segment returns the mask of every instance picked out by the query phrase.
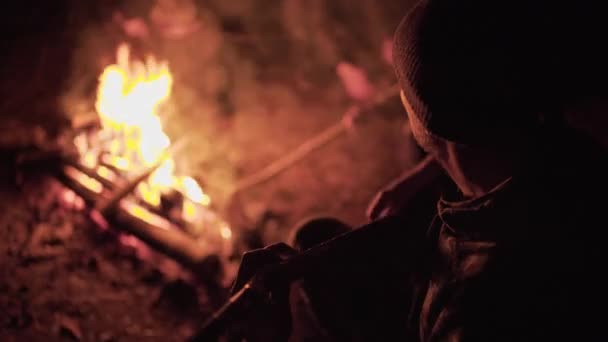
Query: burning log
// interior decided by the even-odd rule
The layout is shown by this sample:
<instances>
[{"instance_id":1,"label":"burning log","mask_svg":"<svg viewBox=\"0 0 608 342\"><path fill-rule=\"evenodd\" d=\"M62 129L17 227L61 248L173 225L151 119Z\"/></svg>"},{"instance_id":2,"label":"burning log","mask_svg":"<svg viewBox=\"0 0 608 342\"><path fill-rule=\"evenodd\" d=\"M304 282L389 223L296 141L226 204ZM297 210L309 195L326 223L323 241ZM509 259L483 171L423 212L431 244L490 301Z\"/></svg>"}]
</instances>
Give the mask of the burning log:
<instances>
[{"instance_id":1,"label":"burning log","mask_svg":"<svg viewBox=\"0 0 608 342\"><path fill-rule=\"evenodd\" d=\"M105 187L111 190L115 189L117 185L111 180L107 178L100 175L99 172L92 169L73 160L66 160L65 163L70 166L74 168L85 175L93 179L94 179L100 183Z\"/></svg>"},{"instance_id":2,"label":"burning log","mask_svg":"<svg viewBox=\"0 0 608 342\"><path fill-rule=\"evenodd\" d=\"M161 252L171 257L183 265L195 270L199 268L211 254L209 247L194 239L180 228L166 219L149 211L141 206L128 202L123 202L112 210L114 213L109 217L114 217L115 224L125 231L135 236Z\"/></svg>"},{"instance_id":3,"label":"burning log","mask_svg":"<svg viewBox=\"0 0 608 342\"><path fill-rule=\"evenodd\" d=\"M64 166L61 171L56 173L56 177L64 184L78 195L83 198L88 205L94 205L102 195L104 189L102 184L98 182L93 178L72 166Z\"/></svg>"},{"instance_id":4,"label":"burning log","mask_svg":"<svg viewBox=\"0 0 608 342\"><path fill-rule=\"evenodd\" d=\"M102 216L116 228L133 235L148 244L155 249L174 259L183 265L197 271L209 256L215 254L223 254L221 250L223 246L212 246L202 240L197 239L187 232L184 226L180 226L157 213L153 212L144 206L125 199L134 189L134 184L141 182L151 171L143 174L126 187L109 196L107 188L101 183L73 166L65 166L56 176L64 184L85 200L86 203L92 207L103 207ZM107 204L100 206L100 201Z\"/></svg>"}]
</instances>

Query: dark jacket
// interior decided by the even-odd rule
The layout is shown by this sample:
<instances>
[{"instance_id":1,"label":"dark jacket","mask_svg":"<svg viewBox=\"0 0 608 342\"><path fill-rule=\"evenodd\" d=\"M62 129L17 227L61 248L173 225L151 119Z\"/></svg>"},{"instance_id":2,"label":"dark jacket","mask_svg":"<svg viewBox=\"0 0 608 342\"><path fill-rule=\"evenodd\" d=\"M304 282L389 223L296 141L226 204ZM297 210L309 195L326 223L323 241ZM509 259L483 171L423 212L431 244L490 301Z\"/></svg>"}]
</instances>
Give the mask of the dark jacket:
<instances>
[{"instance_id":1,"label":"dark jacket","mask_svg":"<svg viewBox=\"0 0 608 342\"><path fill-rule=\"evenodd\" d=\"M604 219L604 197L608 188L605 152L572 131L555 129L542 136L527 168L481 198L466 200L450 197L449 184L435 207L427 197L403 215L403 223L386 229L350 258L348 263L327 266L327 271L314 279L305 279L312 298L325 298L314 302L321 322L336 340L363 341L541 341L565 340L592 341L608 339L603 326L607 286L604 273L607 258L604 252L605 234L608 225Z\"/></svg>"}]
</instances>

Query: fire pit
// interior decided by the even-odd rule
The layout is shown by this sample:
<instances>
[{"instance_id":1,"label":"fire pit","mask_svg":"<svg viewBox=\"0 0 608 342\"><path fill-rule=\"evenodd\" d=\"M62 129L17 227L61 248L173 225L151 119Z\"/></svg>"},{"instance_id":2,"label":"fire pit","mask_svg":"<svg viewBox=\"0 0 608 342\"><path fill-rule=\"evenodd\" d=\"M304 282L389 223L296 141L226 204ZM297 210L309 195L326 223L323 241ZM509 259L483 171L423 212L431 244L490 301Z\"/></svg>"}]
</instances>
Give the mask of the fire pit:
<instances>
[{"instance_id":1,"label":"fire pit","mask_svg":"<svg viewBox=\"0 0 608 342\"><path fill-rule=\"evenodd\" d=\"M228 257L231 253L232 243L232 229L211 208L211 200L194 178L180 174L174 159L184 142L172 143L162 127L162 105L170 98L173 79L168 64L149 57L144 61L131 59L129 47L124 43L118 47L115 63L105 68L99 79L96 106L98 120L77 132L73 141L77 151L77 158L66 158L56 176L72 191L91 209L91 217L103 228L114 227L126 231L190 268L196 268L210 256Z\"/></svg>"}]
</instances>

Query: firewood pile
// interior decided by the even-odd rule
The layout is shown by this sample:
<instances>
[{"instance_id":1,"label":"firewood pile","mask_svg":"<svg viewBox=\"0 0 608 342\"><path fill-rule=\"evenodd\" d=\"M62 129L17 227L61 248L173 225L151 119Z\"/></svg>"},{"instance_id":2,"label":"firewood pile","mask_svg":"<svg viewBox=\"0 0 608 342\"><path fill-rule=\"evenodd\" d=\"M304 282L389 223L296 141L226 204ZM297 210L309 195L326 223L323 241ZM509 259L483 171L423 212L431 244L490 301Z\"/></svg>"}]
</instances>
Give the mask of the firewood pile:
<instances>
[{"instance_id":1,"label":"firewood pile","mask_svg":"<svg viewBox=\"0 0 608 342\"><path fill-rule=\"evenodd\" d=\"M207 262L207 258L229 257L232 249L232 233L228 225L209 208L205 208L197 222L186 220L182 214L183 204L187 199L184 194L174 189L162 194L159 206L154 206L137 195L137 187L149 178L159 168L160 162L132 178L123 170L104 162L106 154L100 152L98 156L98 164L93 168L83 164L78 157L75 146L56 144L45 149L35 145L13 145L15 167L18 175L26 169L43 169L66 187L62 190L50 189L48 191L65 191L74 203L83 203L79 206L102 229L112 228L133 235L158 251L168 256L191 270L196 271ZM97 124L90 123L70 133L71 136L91 136L100 129Z\"/></svg>"},{"instance_id":2,"label":"firewood pile","mask_svg":"<svg viewBox=\"0 0 608 342\"><path fill-rule=\"evenodd\" d=\"M231 236L226 233L227 226L211 212L197 225L188 222L175 214L185 197L176 190L162 196L160 207L155 207L137 197L134 193L135 188L148 177L157 168L152 168L131 180L121 177L119 171L102 165L96 170L89 168L74 160L63 160L55 174L61 182L83 199L91 211L92 217L99 225L116 227L133 235L188 267L196 269L205 262L206 258L212 255L228 256L230 248L229 242L225 241ZM113 180L100 176L105 172L112 176ZM204 230L209 234L200 235L200 230ZM212 237L213 232L218 233Z\"/></svg>"},{"instance_id":3,"label":"firewood pile","mask_svg":"<svg viewBox=\"0 0 608 342\"><path fill-rule=\"evenodd\" d=\"M211 204L211 200L194 178L179 174L173 158L185 144L183 140L172 143L162 129L161 107L171 94L172 76L167 65L149 56L146 61L130 60L129 48L123 44L118 50L116 63L108 66L101 75L94 115L86 114L72 118L70 131L52 138L34 130L31 139L7 141L4 146L12 145L16 153L17 168L41 164L74 195L75 200L80 201L92 220L103 229L116 228L135 237L193 271L199 272L210 258L226 261L232 254L233 233L229 225L216 214Z\"/></svg>"}]
</instances>

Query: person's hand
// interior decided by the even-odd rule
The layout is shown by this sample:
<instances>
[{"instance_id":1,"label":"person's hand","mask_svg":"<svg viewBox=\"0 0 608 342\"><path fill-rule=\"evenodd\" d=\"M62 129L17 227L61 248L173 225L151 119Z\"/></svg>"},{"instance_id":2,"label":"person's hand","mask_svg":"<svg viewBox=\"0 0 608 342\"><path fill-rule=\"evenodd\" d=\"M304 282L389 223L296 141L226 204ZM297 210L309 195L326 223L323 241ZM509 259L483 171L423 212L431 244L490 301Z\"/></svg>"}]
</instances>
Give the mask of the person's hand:
<instances>
[{"instance_id":1,"label":"person's hand","mask_svg":"<svg viewBox=\"0 0 608 342\"><path fill-rule=\"evenodd\" d=\"M367 211L367 216L369 220L374 220L391 215L397 214L407 208L409 204L419 193L437 180L441 174L441 169L429 155L415 167L402 175L378 192L373 199L370 204Z\"/></svg>"},{"instance_id":2,"label":"person's hand","mask_svg":"<svg viewBox=\"0 0 608 342\"><path fill-rule=\"evenodd\" d=\"M289 301L289 284L277 284L277 286L273 286L271 290L270 299L263 305L256 307L256 312L236 328L237 329L231 333L248 342L287 341L291 333L291 321ZM280 243L263 248L244 253L234 285L231 292L234 294L243 288L243 286L255 276L263 276L264 269L270 266L278 263L298 253L286 244Z\"/></svg>"},{"instance_id":3,"label":"person's hand","mask_svg":"<svg viewBox=\"0 0 608 342\"><path fill-rule=\"evenodd\" d=\"M399 212L405 201L399 197L399 192L393 187L385 187L376 194L368 207L367 212L367 216L370 221L376 220L380 218L395 214L397 212Z\"/></svg>"},{"instance_id":4,"label":"person's hand","mask_svg":"<svg viewBox=\"0 0 608 342\"><path fill-rule=\"evenodd\" d=\"M410 173L406 173L394 181L390 184L386 186L375 195L367 209L367 218L372 221L388 216L397 214L403 211L420 190L420 185L417 181L416 176Z\"/></svg>"}]
</instances>

